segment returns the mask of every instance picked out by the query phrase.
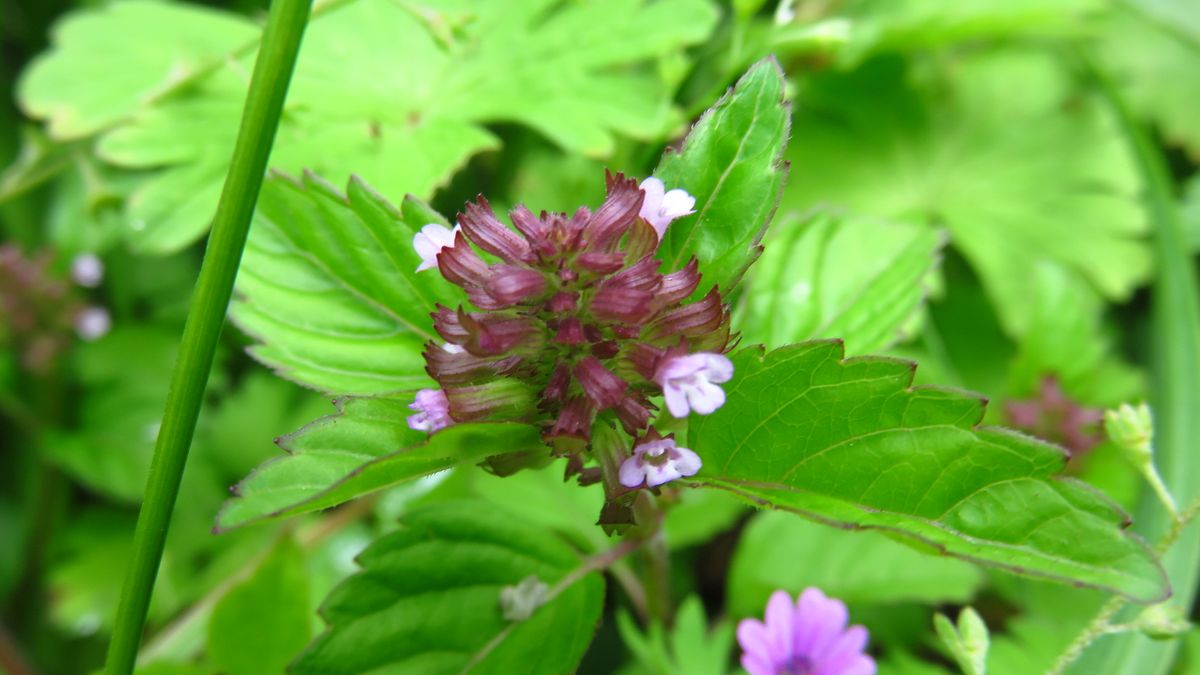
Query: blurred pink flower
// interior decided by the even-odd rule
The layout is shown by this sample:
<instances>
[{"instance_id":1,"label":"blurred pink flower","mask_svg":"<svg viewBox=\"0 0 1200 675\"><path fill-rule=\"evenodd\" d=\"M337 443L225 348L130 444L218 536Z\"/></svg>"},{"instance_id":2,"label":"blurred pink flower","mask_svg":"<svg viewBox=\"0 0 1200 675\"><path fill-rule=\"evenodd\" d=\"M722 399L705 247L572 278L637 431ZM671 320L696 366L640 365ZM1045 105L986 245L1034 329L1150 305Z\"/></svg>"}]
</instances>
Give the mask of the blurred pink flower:
<instances>
[{"instance_id":1,"label":"blurred pink flower","mask_svg":"<svg viewBox=\"0 0 1200 675\"><path fill-rule=\"evenodd\" d=\"M863 652L868 640L868 630L858 625L847 627L848 611L841 601L826 597L821 590L811 587L804 590L794 605L788 592L778 590L770 597L765 614L765 623L750 618L740 622L736 633L743 652L741 664L752 675L874 675L876 668L874 660Z\"/></svg>"}]
</instances>

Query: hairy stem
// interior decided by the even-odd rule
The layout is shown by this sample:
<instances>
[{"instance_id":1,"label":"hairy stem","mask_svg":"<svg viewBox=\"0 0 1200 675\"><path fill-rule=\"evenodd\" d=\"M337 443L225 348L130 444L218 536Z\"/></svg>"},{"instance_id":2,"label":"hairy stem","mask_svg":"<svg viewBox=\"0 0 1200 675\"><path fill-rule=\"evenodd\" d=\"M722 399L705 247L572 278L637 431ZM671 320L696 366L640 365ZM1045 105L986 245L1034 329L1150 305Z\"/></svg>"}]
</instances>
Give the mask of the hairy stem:
<instances>
[{"instance_id":1,"label":"hairy stem","mask_svg":"<svg viewBox=\"0 0 1200 675\"><path fill-rule=\"evenodd\" d=\"M107 675L126 675L132 672L168 528L229 300L302 36L310 11L310 0L275 0L272 5L251 83L234 152L218 207L181 343L134 538L134 553L122 591L106 666Z\"/></svg>"}]
</instances>

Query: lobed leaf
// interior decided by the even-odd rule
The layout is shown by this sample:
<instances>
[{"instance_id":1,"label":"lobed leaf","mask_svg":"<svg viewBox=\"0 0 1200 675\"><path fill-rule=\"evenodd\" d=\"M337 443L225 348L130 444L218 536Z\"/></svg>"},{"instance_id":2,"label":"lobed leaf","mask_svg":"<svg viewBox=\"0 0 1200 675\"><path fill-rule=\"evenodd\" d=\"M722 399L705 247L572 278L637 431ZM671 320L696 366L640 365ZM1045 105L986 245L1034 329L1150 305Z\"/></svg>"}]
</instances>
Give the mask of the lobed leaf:
<instances>
[{"instance_id":1,"label":"lobed leaf","mask_svg":"<svg viewBox=\"0 0 1200 675\"><path fill-rule=\"evenodd\" d=\"M294 515L332 507L362 495L459 465L477 462L491 455L542 447L539 430L533 426L505 423L457 424L428 437L407 427L404 420L411 412L404 401L393 399L352 399L338 402L339 413L318 420L277 441L291 455L264 463L234 489L236 496L227 502L218 517L217 529L228 529L269 518Z\"/></svg>"},{"instance_id":2,"label":"lobed leaf","mask_svg":"<svg viewBox=\"0 0 1200 675\"><path fill-rule=\"evenodd\" d=\"M750 274L740 308L735 314L735 324L747 342L765 344L770 347L819 338L841 338L851 354L875 353L908 336L934 277L944 239L942 233L925 227L879 221L868 218L821 213L802 221L776 227L763 255Z\"/></svg>"},{"instance_id":3,"label":"lobed leaf","mask_svg":"<svg viewBox=\"0 0 1200 675\"><path fill-rule=\"evenodd\" d=\"M659 140L682 122L657 74L636 64L676 52L705 38L718 19L708 0L611 0L600 4L542 0L448 3L432 0L409 3L357 0L315 12L300 54L270 164L294 172L309 168L340 183L356 172L393 197L410 192L426 199L475 154L499 148L501 141L486 125L511 122L529 127L569 151L607 157L615 148L617 135ZM137 1L135 10L84 11L63 24L56 46L25 77L21 98L32 117L50 117L53 137L89 134L111 126L98 140L96 154L119 167L154 172L127 203L131 242L140 250L157 254L179 249L202 235L211 219L232 147L255 48L252 24L230 14ZM189 78L189 87L174 87L176 78ZM140 37L135 46L124 44L131 33ZM169 98L152 94L170 88ZM70 115L87 116L73 124Z\"/></svg>"},{"instance_id":4,"label":"lobed leaf","mask_svg":"<svg viewBox=\"0 0 1200 675\"><path fill-rule=\"evenodd\" d=\"M728 390L728 403L714 414L691 422L689 444L705 461L695 485L726 490L762 506L794 512L832 525L893 531L950 555L1023 573L1112 590L1145 603L1160 600L1170 593L1161 568L1145 544L1124 530L1128 519L1108 500L1085 484L1058 476L1067 456L1061 449L1004 429L978 426L985 402L960 392L930 388L911 388L914 364L883 358L845 359L839 342L815 342L786 347L766 354L752 347L734 356L736 377Z\"/></svg>"},{"instance_id":5,"label":"lobed leaf","mask_svg":"<svg viewBox=\"0 0 1200 675\"><path fill-rule=\"evenodd\" d=\"M696 256L705 279L703 290L715 285L728 295L761 252L760 242L777 206L788 168L781 156L787 146L791 107L784 99L784 74L772 57L755 64L730 91L702 116L687 136L679 153L667 150L654 173L670 189L680 187L696 197L696 214L676 220L668 227L658 252L669 270L681 268L691 256Z\"/></svg>"},{"instance_id":6,"label":"lobed leaf","mask_svg":"<svg viewBox=\"0 0 1200 675\"><path fill-rule=\"evenodd\" d=\"M532 576L552 587L580 568L580 557L562 541L486 502L463 501L438 504L410 512L401 521L401 529L376 541L357 558L363 570L346 580L329 595L320 612L330 626L291 667L297 675L372 672L445 674L474 673L547 675L574 672L598 624L603 607L604 583L600 574L591 571L568 582L560 593L523 621L508 622L501 613L501 590Z\"/></svg>"}]
</instances>

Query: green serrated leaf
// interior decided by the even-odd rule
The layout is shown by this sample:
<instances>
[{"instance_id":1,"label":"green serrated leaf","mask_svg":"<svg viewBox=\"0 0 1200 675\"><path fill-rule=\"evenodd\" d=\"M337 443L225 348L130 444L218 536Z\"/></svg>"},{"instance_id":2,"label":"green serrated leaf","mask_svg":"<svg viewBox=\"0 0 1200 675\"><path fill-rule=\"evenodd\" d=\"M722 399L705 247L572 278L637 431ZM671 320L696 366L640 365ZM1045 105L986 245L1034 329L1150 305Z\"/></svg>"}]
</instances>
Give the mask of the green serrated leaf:
<instances>
[{"instance_id":1,"label":"green serrated leaf","mask_svg":"<svg viewBox=\"0 0 1200 675\"><path fill-rule=\"evenodd\" d=\"M943 227L979 275L1011 336L1023 335L1029 321L1028 300L1035 292L1033 270L1043 261L1076 271L1107 299L1126 299L1147 275L1152 261L1141 237L1147 224L1138 202L1138 180L1110 116L1070 81L1061 65L1048 56L1034 51L995 50L955 61L950 71L906 69L897 59L878 58L849 73L828 72L812 80L799 98L791 151L793 172L783 206L803 211L819 204L844 207L859 213ZM1022 96L1012 96L1011 82L1023 82Z\"/></svg>"},{"instance_id":2,"label":"green serrated leaf","mask_svg":"<svg viewBox=\"0 0 1200 675\"><path fill-rule=\"evenodd\" d=\"M688 443L705 460L696 485L730 491L760 505L795 512L826 523L896 532L950 555L1023 573L1108 589L1146 603L1160 599L1169 592L1160 566L1143 542L1123 530L1128 518L1097 492L1083 484L1057 475L1067 459L1063 450L1007 430L978 426L985 402L958 391L910 387L915 364L883 358L844 359L840 342L814 342L784 348L765 354L759 349L744 350L735 356L735 378L727 390L728 402L714 414L692 421Z\"/></svg>"},{"instance_id":3,"label":"green serrated leaf","mask_svg":"<svg viewBox=\"0 0 1200 675\"><path fill-rule=\"evenodd\" d=\"M218 518L218 528L227 529L273 517L289 516L331 507L365 494L461 464L478 462L488 456L542 447L539 430L533 426L505 423L457 424L427 438L424 433L410 430L404 420L411 413L406 402L395 399L352 399L339 402L339 414L319 419L278 442L291 455L266 462L237 486L235 497L227 502Z\"/></svg>"},{"instance_id":4,"label":"green serrated leaf","mask_svg":"<svg viewBox=\"0 0 1200 675\"><path fill-rule=\"evenodd\" d=\"M755 64L728 93L702 116L688 135L680 152L667 151L654 173L670 189L683 188L696 198L696 214L679 219L670 224L658 250L668 269L679 269L694 255L704 275L704 290L714 284L728 295L761 252L760 242L777 207L788 167L781 157L787 145L791 106L785 101L783 73L772 57Z\"/></svg>"},{"instance_id":5,"label":"green serrated leaf","mask_svg":"<svg viewBox=\"0 0 1200 675\"><path fill-rule=\"evenodd\" d=\"M308 641L310 632L308 582L303 553L292 540L282 539L249 579L229 590L214 606L208 625L207 654L218 671L230 675L258 675L283 672L285 667L303 648Z\"/></svg>"},{"instance_id":6,"label":"green serrated leaf","mask_svg":"<svg viewBox=\"0 0 1200 675\"><path fill-rule=\"evenodd\" d=\"M359 181L352 181L346 197L311 175L298 183L276 175L264 184L255 221L240 270L232 318L258 342L250 352L285 377L315 389L337 394L374 395L416 388L429 382L420 353L423 342L437 339L429 315L438 301L448 302L452 287L433 272L415 273L420 260L412 246L412 235L426 223L407 223L393 207Z\"/></svg>"},{"instance_id":7,"label":"green serrated leaf","mask_svg":"<svg viewBox=\"0 0 1200 675\"><path fill-rule=\"evenodd\" d=\"M409 513L401 522L401 529L376 541L358 557L363 570L336 588L323 605L321 613L330 626L291 667L297 675L337 674L352 672L512 674L549 675L574 671L599 621L604 599L604 579L590 571L562 587L556 586L581 565L579 555L561 541L486 502L443 503ZM501 591L532 576L561 591L524 621L510 622L502 618Z\"/></svg>"},{"instance_id":8,"label":"green serrated leaf","mask_svg":"<svg viewBox=\"0 0 1200 675\"><path fill-rule=\"evenodd\" d=\"M735 322L745 341L774 347L817 338L841 338L851 354L875 353L908 336L914 315L919 311L930 286L943 241L941 233L925 227L823 213L802 221L775 228L774 236L767 240L764 254L751 273Z\"/></svg>"},{"instance_id":9,"label":"green serrated leaf","mask_svg":"<svg viewBox=\"0 0 1200 675\"><path fill-rule=\"evenodd\" d=\"M936 604L967 601L982 582L982 573L972 565L959 560L932 557L878 533L843 531L804 521L782 512L763 512L754 517L742 535L734 556L728 579L727 596L730 600L730 611L736 616L749 616L759 613L773 591L781 588L796 593L809 586L819 587L829 595L853 604L892 603L911 601Z\"/></svg>"},{"instance_id":10,"label":"green serrated leaf","mask_svg":"<svg viewBox=\"0 0 1200 675\"><path fill-rule=\"evenodd\" d=\"M317 13L307 31L276 140L272 165L295 172L308 168L340 183L356 172L394 197L410 192L426 199L473 155L500 147L500 139L484 126L499 122L524 124L569 151L597 156L611 155L617 134L659 140L682 123L659 77L633 66L703 40L718 17L708 0L613 0L603 3L563 3L540 0L498 1L460 5L430 0L404 3L360 0ZM55 114L51 132L84 134L121 122L98 140L97 153L106 160L126 168L156 171L129 202L130 219L143 227L130 233L132 243L151 254L176 250L203 234L212 215L236 131L253 49L235 48L245 32L209 26L210 21L225 22L255 30L243 20L208 10L188 29L193 10L158 10L152 23L144 10L81 14L66 23L55 50L27 75L23 90L29 112L37 118ZM192 77L216 52L223 56L210 73L160 101L152 95L179 77ZM140 35L136 51L109 44L131 34ZM94 77L93 72L136 74L112 88L110 76ZM198 40L205 58L181 59ZM96 108L81 124L68 116ZM137 64L127 64L126 53L136 54ZM81 80L105 86L80 87Z\"/></svg>"}]
</instances>

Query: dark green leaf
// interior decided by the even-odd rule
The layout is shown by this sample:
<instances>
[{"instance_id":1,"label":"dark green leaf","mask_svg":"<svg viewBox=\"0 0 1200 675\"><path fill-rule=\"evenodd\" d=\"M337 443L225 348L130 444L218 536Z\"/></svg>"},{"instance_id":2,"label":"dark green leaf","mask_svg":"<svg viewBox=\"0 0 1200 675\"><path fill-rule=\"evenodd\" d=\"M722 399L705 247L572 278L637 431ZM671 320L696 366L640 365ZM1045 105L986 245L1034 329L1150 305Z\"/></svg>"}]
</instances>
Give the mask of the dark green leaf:
<instances>
[{"instance_id":1,"label":"dark green leaf","mask_svg":"<svg viewBox=\"0 0 1200 675\"><path fill-rule=\"evenodd\" d=\"M1162 570L1145 544L1122 530L1128 521L1109 501L1085 485L1057 475L1067 459L1063 450L1004 429L978 426L985 402L958 391L912 387L913 363L873 357L844 360L840 342L817 342L786 347L764 355L760 349L745 349L735 357L735 377L728 389L728 403L714 414L694 420L689 431L690 446L705 460L697 484L730 491L752 502L834 524L893 531L953 556L1074 583L1109 589L1141 601L1161 600L1168 592Z\"/></svg>"},{"instance_id":2,"label":"dark green leaf","mask_svg":"<svg viewBox=\"0 0 1200 675\"><path fill-rule=\"evenodd\" d=\"M680 152L667 151L654 174L670 189L681 188L696 197L696 214L676 220L668 227L658 253L669 269L677 269L695 255L704 276L704 291L713 284L728 294L761 251L760 242L778 204L787 169L782 157L788 138L790 107L784 100L784 76L774 59L766 59L753 66L739 81L736 86L703 115L689 133Z\"/></svg>"},{"instance_id":3,"label":"dark green leaf","mask_svg":"<svg viewBox=\"0 0 1200 675\"><path fill-rule=\"evenodd\" d=\"M298 675L376 672L441 674L474 673L547 675L573 672L594 632L603 606L604 582L596 572L581 575L523 622L507 622L501 614L501 590L532 576L553 588L582 564L579 556L563 542L488 503L470 501L439 504L406 515L399 530L373 543L358 559L364 569L334 590L321 610L330 627L292 666Z\"/></svg>"},{"instance_id":4,"label":"dark green leaf","mask_svg":"<svg viewBox=\"0 0 1200 675\"><path fill-rule=\"evenodd\" d=\"M340 413L320 419L278 442L292 455L266 462L236 487L236 496L226 504L218 518L218 527L226 529L271 517L294 515L331 507L367 493L466 463L475 463L490 455L543 447L537 427L507 423L454 425L426 439L426 434L409 429L404 419L411 413L405 401L390 399L352 399L338 402Z\"/></svg>"},{"instance_id":5,"label":"dark green leaf","mask_svg":"<svg viewBox=\"0 0 1200 675\"><path fill-rule=\"evenodd\" d=\"M207 654L219 672L229 675L261 675L269 673L282 673L287 663L299 653L308 641L310 633L307 572L302 551L289 539L282 539L251 578L229 590L214 607L208 626Z\"/></svg>"}]
</instances>

